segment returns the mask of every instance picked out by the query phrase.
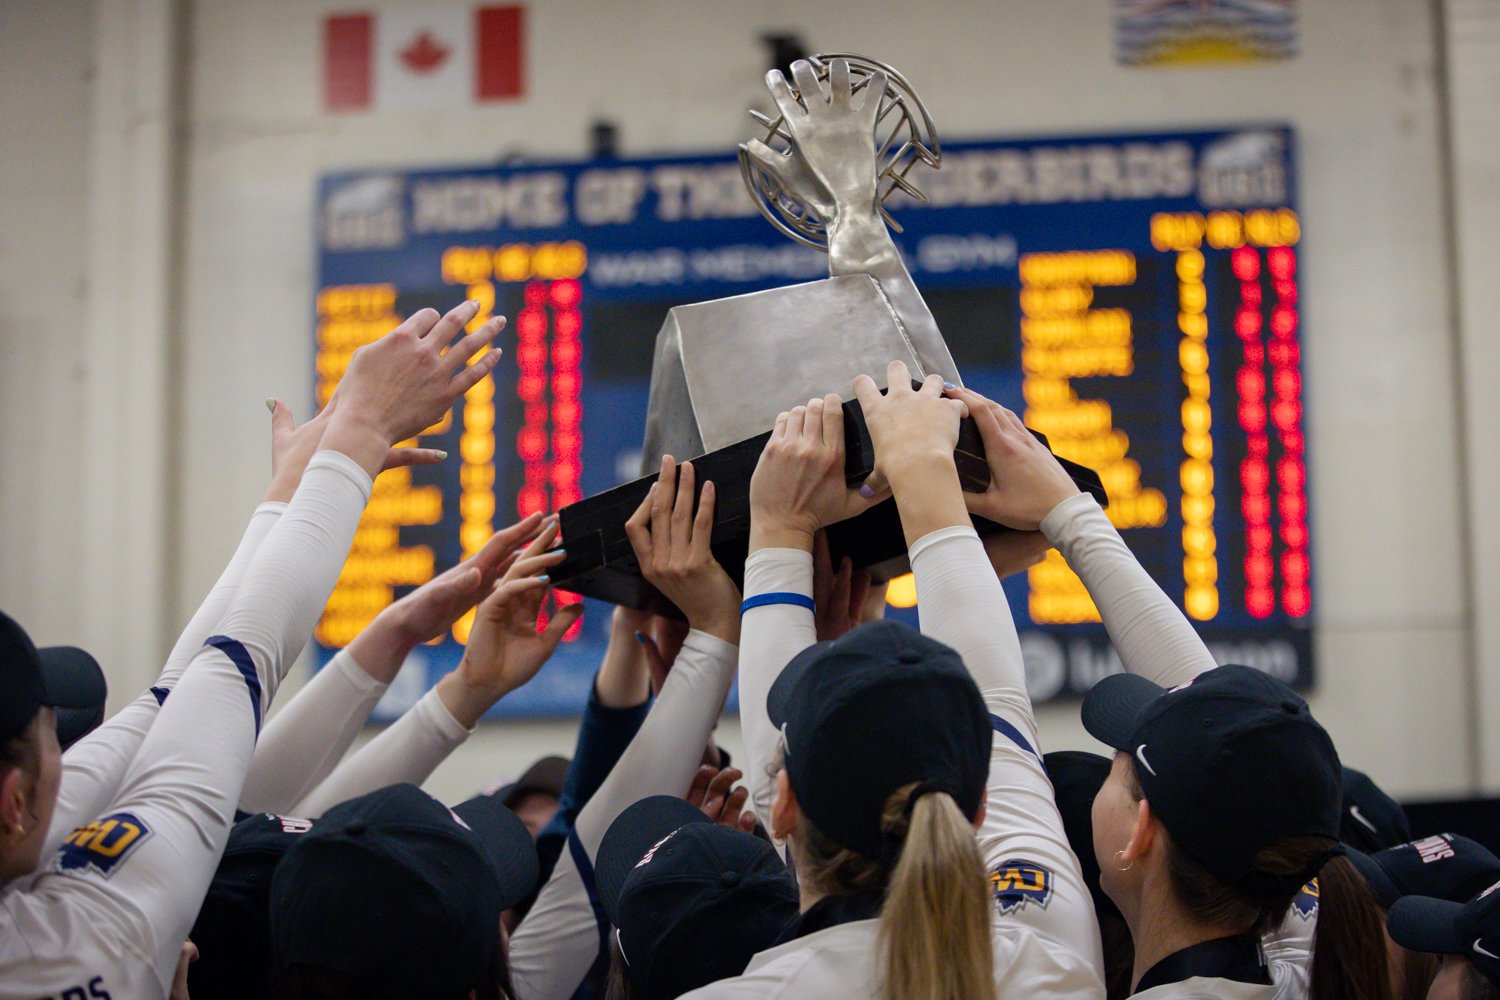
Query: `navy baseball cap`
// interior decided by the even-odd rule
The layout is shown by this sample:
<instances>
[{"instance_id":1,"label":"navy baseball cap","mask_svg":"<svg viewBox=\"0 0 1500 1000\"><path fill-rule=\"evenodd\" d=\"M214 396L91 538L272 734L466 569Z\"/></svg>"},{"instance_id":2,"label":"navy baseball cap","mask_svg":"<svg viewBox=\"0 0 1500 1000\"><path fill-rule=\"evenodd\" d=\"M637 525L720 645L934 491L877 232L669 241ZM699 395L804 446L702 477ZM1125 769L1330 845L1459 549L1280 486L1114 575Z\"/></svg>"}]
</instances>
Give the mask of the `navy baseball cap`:
<instances>
[{"instance_id":1,"label":"navy baseball cap","mask_svg":"<svg viewBox=\"0 0 1500 1000\"><path fill-rule=\"evenodd\" d=\"M44 706L53 708L57 714L58 742L65 748L85 735L102 721L108 687L98 663L85 651L72 647L47 647L38 649L24 630L15 620L0 611L0 740L9 741L21 735Z\"/></svg>"},{"instance_id":2,"label":"navy baseball cap","mask_svg":"<svg viewBox=\"0 0 1500 1000\"><path fill-rule=\"evenodd\" d=\"M1413 839L1407 815L1399 804L1375 784L1366 773L1344 765L1342 770L1343 788L1343 815L1341 827L1341 838L1348 846L1369 853L1400 845Z\"/></svg>"},{"instance_id":3,"label":"navy baseball cap","mask_svg":"<svg viewBox=\"0 0 1500 1000\"><path fill-rule=\"evenodd\" d=\"M966 817L975 818L983 802L993 736L991 720L979 690L955 650L896 621L879 620L859 626L837 639L816 644L796 655L773 684L766 699L769 718L781 731L786 744L786 770L802 812L833 841L873 859L888 852L881 826L886 803L893 791L918 781L952 796Z\"/></svg>"},{"instance_id":4,"label":"navy baseball cap","mask_svg":"<svg viewBox=\"0 0 1500 1000\"><path fill-rule=\"evenodd\" d=\"M1333 743L1300 696L1272 676L1245 666L1226 665L1202 673L1191 682L1169 691L1137 675L1119 674L1103 678L1084 699L1081 721L1092 736L1131 756L1143 794L1177 846L1215 876L1253 897L1272 899L1303 886L1341 846L1333 846L1304 872L1281 874L1255 869L1255 858L1263 849L1292 836L1320 836L1336 842L1340 834L1343 773Z\"/></svg>"},{"instance_id":5,"label":"navy baseball cap","mask_svg":"<svg viewBox=\"0 0 1500 1000\"><path fill-rule=\"evenodd\" d=\"M418 996L443 1000L465 997L490 967L499 941L500 913L529 892L536 877L535 848L523 824L484 823L481 831L414 785L390 786L330 808L287 852L272 876L270 921L273 965L280 972L298 964L333 970L354 977L369 1000L402 1000Z\"/></svg>"},{"instance_id":6,"label":"navy baseball cap","mask_svg":"<svg viewBox=\"0 0 1500 1000\"><path fill-rule=\"evenodd\" d=\"M1094 800L1110 774L1113 761L1101 755L1082 751L1054 751L1044 755L1043 764L1054 790L1054 796L1070 847L1078 858L1083 877L1099 914L1121 916L1117 907L1103 890L1100 881L1100 870L1093 844L1092 829L1092 808Z\"/></svg>"},{"instance_id":7,"label":"navy baseball cap","mask_svg":"<svg viewBox=\"0 0 1500 1000\"><path fill-rule=\"evenodd\" d=\"M1380 906L1389 909L1397 899L1410 895L1429 896L1461 904L1500 879L1500 858L1479 843L1461 835L1445 833L1392 847L1372 854L1350 850L1348 855L1367 883Z\"/></svg>"},{"instance_id":8,"label":"navy baseball cap","mask_svg":"<svg viewBox=\"0 0 1500 1000\"><path fill-rule=\"evenodd\" d=\"M756 953L774 945L782 931L798 915L798 886L772 845L756 837L710 821L699 809L673 796L652 796L637 802L618 815L601 841L595 864L596 884L606 913L616 929L631 981L650 1000L669 1000L716 981L740 975Z\"/></svg>"},{"instance_id":9,"label":"navy baseball cap","mask_svg":"<svg viewBox=\"0 0 1500 1000\"><path fill-rule=\"evenodd\" d=\"M1388 912L1387 929L1392 940L1407 949L1428 953L1461 955L1492 984L1500 987L1500 882L1496 882L1466 903L1424 896L1410 896L1397 900Z\"/></svg>"},{"instance_id":10,"label":"navy baseball cap","mask_svg":"<svg viewBox=\"0 0 1500 1000\"><path fill-rule=\"evenodd\" d=\"M214 1000L260 1000L270 994L271 947L269 910L273 872L285 854L314 825L312 820L261 813L236 822L189 937L199 949L199 959L188 967L189 993Z\"/></svg>"}]
</instances>

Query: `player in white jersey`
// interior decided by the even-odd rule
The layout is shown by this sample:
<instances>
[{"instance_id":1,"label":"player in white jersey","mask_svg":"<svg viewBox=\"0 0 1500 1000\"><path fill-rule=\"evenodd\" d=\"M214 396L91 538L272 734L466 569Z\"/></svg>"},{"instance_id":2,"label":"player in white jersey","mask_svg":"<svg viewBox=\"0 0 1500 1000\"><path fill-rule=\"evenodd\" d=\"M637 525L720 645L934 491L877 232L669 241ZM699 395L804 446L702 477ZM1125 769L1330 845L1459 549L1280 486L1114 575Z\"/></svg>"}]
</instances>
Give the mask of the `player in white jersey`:
<instances>
[{"instance_id":1,"label":"player in white jersey","mask_svg":"<svg viewBox=\"0 0 1500 1000\"><path fill-rule=\"evenodd\" d=\"M752 483L751 555L747 564L741 663L741 708L754 806L762 821L794 858L805 910L778 946L756 955L743 975L693 991L689 997L1037 997L1103 997L1099 947L1091 901L1061 823L1040 757L1018 640L999 581L970 521L952 458L962 406L943 397L940 379L913 393L904 364L888 369L889 396L882 398L868 377L855 381L883 474L894 492L916 576L924 635L891 623L869 623L832 642L815 645L811 555L815 530L865 509L880 497L849 492L843 481L843 426L838 396L813 401L780 417Z\"/></svg>"},{"instance_id":2,"label":"player in white jersey","mask_svg":"<svg viewBox=\"0 0 1500 1000\"><path fill-rule=\"evenodd\" d=\"M3 769L15 818L0 849L0 997L34 1000L39 997L146 998L166 996L189 928L225 843L265 708L311 630L339 574L372 485L392 446L437 421L469 387L492 372L499 352L482 353L501 328L499 319L462 336L478 305L469 301L443 317L424 309L381 340L356 352L296 493L251 560L217 629L195 653L113 788L101 789L102 807L46 857L41 849L57 799L60 767L56 747L44 728L24 731L19 764ZM0 671L25 671L26 664L8 658ZM38 704L36 720L48 715Z\"/></svg>"}]
</instances>

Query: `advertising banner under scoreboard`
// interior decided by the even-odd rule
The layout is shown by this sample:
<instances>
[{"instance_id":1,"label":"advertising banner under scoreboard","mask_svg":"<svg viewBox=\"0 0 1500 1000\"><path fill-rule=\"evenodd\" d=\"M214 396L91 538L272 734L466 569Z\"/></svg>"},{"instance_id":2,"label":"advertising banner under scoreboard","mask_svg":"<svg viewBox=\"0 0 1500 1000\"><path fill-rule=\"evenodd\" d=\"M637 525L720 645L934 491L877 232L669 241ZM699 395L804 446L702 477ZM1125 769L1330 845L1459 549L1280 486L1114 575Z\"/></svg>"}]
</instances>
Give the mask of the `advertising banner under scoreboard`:
<instances>
[{"instance_id":1,"label":"advertising banner under scoreboard","mask_svg":"<svg viewBox=\"0 0 1500 1000\"><path fill-rule=\"evenodd\" d=\"M903 231L894 237L968 384L1014 409L1062 455L1098 469L1110 497L1109 515L1147 570L1187 615L1221 661L1248 663L1304 688L1312 683L1312 592L1301 381L1299 241L1291 130L1280 125L1189 132L961 142L944 146L942 169L912 175L930 201L889 204ZM494 530L533 510L552 510L637 477L654 339L670 307L826 277L826 255L785 239L757 213L731 151L712 155L334 175L322 179L318 203L319 286L314 317L318 404L329 398L353 351L425 305L445 310L468 297L509 318L500 368L420 440L452 455L444 465L383 473L315 640L320 665L392 601L477 549ZM1057 552L1006 585L1035 702L1077 696L1119 665L1090 597ZM581 710L608 636L610 608L593 602L542 674L493 710L499 715L572 715ZM463 619L447 635L416 649L376 716L395 716L457 663L470 622ZM915 589L907 577L891 583L888 613L916 622Z\"/></svg>"}]
</instances>

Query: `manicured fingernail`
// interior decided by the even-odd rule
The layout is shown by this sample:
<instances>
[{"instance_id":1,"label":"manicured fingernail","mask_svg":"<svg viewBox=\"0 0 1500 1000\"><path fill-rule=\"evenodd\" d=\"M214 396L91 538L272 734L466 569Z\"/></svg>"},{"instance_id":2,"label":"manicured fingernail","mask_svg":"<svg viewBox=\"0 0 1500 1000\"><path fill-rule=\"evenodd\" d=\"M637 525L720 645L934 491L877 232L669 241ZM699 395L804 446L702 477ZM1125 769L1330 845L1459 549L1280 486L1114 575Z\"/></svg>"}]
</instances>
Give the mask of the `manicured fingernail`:
<instances>
[{"instance_id":1,"label":"manicured fingernail","mask_svg":"<svg viewBox=\"0 0 1500 1000\"><path fill-rule=\"evenodd\" d=\"M444 450L435 450L435 453L440 460L445 460L448 456L448 452Z\"/></svg>"},{"instance_id":2,"label":"manicured fingernail","mask_svg":"<svg viewBox=\"0 0 1500 1000\"><path fill-rule=\"evenodd\" d=\"M646 636L640 631L634 632L634 637L639 644L644 645L646 641Z\"/></svg>"},{"instance_id":3,"label":"manicured fingernail","mask_svg":"<svg viewBox=\"0 0 1500 1000\"><path fill-rule=\"evenodd\" d=\"M875 490L868 484L862 484L859 490L861 496L867 499L873 498L875 494Z\"/></svg>"},{"instance_id":4,"label":"manicured fingernail","mask_svg":"<svg viewBox=\"0 0 1500 1000\"><path fill-rule=\"evenodd\" d=\"M464 306L468 307L472 307L476 312L479 307L479 303L475 300L465 300Z\"/></svg>"},{"instance_id":5,"label":"manicured fingernail","mask_svg":"<svg viewBox=\"0 0 1500 1000\"><path fill-rule=\"evenodd\" d=\"M953 390L959 388L956 384L949 382L945 381L943 384L945 389Z\"/></svg>"},{"instance_id":6,"label":"manicured fingernail","mask_svg":"<svg viewBox=\"0 0 1500 1000\"><path fill-rule=\"evenodd\" d=\"M273 398L267 398L265 401L268 411L274 414L276 406L276 400Z\"/></svg>"},{"instance_id":7,"label":"manicured fingernail","mask_svg":"<svg viewBox=\"0 0 1500 1000\"><path fill-rule=\"evenodd\" d=\"M556 555L565 554L566 550L564 547L559 547L549 550L548 554L552 555Z\"/></svg>"},{"instance_id":8,"label":"manicured fingernail","mask_svg":"<svg viewBox=\"0 0 1500 1000\"><path fill-rule=\"evenodd\" d=\"M535 579L542 581L549 581L550 579L549 575L545 573L536 575Z\"/></svg>"}]
</instances>

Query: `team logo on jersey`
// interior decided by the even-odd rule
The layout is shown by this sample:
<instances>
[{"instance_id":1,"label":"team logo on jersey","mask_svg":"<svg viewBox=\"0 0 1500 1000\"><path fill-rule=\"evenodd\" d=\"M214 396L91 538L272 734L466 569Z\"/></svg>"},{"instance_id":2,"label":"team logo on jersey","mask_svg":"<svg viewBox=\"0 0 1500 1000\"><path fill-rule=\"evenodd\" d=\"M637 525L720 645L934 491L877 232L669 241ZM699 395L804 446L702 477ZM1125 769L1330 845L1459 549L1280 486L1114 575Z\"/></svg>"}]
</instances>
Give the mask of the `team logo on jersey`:
<instances>
[{"instance_id":1,"label":"team logo on jersey","mask_svg":"<svg viewBox=\"0 0 1500 1000\"><path fill-rule=\"evenodd\" d=\"M1054 881L1050 870L1032 861L1015 859L1005 861L991 869L987 876L1000 914L1008 914L1028 904L1034 904L1041 908L1046 908L1052 894Z\"/></svg>"},{"instance_id":2,"label":"team logo on jersey","mask_svg":"<svg viewBox=\"0 0 1500 1000\"><path fill-rule=\"evenodd\" d=\"M74 830L58 849L58 870L80 870L92 867L108 877L117 865L151 835L149 827L132 813L117 813L102 818Z\"/></svg>"},{"instance_id":3,"label":"team logo on jersey","mask_svg":"<svg viewBox=\"0 0 1500 1000\"><path fill-rule=\"evenodd\" d=\"M1320 895L1318 880L1315 878L1301 888L1293 900L1293 908L1303 920L1310 920L1316 917L1319 905Z\"/></svg>"}]
</instances>

